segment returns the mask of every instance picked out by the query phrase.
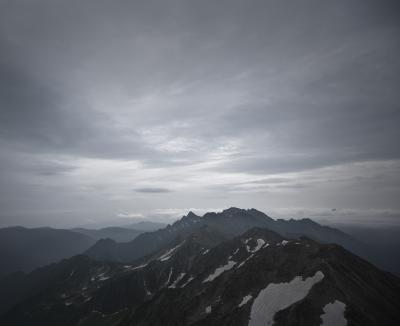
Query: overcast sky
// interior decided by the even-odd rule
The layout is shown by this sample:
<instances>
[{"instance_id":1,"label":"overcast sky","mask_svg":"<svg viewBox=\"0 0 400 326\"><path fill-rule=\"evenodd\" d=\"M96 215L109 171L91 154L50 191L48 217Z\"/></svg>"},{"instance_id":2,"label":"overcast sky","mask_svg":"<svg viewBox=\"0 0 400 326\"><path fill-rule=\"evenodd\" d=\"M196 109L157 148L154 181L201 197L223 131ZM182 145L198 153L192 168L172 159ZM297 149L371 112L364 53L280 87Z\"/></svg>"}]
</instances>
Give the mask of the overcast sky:
<instances>
[{"instance_id":1,"label":"overcast sky","mask_svg":"<svg viewBox=\"0 0 400 326\"><path fill-rule=\"evenodd\" d=\"M316 219L386 224L400 223L400 6L397 0L340 0L332 1L310 0L240 0L172 0L112 0L0 0L0 225L53 226L62 227L105 221L129 221L133 218L171 219L192 209L199 213L234 206L245 208L254 207L274 216L287 217L311 216Z\"/></svg>"}]
</instances>

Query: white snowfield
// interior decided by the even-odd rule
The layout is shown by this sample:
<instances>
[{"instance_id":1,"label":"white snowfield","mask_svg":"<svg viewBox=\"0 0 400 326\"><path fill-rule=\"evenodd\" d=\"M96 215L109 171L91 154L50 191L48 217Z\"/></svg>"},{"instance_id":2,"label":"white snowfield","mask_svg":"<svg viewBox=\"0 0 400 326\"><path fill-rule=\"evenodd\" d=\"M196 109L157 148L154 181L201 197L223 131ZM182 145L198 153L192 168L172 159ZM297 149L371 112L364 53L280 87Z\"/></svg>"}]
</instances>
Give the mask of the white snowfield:
<instances>
[{"instance_id":1,"label":"white snowfield","mask_svg":"<svg viewBox=\"0 0 400 326\"><path fill-rule=\"evenodd\" d=\"M194 280L194 277L192 276L190 276L188 280L182 285L181 284L181 288L183 288L193 280Z\"/></svg>"},{"instance_id":2,"label":"white snowfield","mask_svg":"<svg viewBox=\"0 0 400 326\"><path fill-rule=\"evenodd\" d=\"M322 322L321 326L345 326L347 325L347 321L345 317L344 318L344 314L346 307L346 305L342 302L338 300L336 300L332 303L328 303L328 304L324 306L323 311L325 312L321 316L323 322Z\"/></svg>"},{"instance_id":3,"label":"white snowfield","mask_svg":"<svg viewBox=\"0 0 400 326\"><path fill-rule=\"evenodd\" d=\"M303 280L302 276L296 276L293 280L288 283L269 284L265 289L261 290L259 294L255 299L251 308L249 326L259 326L272 325L274 321L274 317L277 312L286 308L306 297L313 285L319 282L324 278L324 274L320 271L317 271L314 276L307 278Z\"/></svg>"},{"instance_id":4,"label":"white snowfield","mask_svg":"<svg viewBox=\"0 0 400 326\"><path fill-rule=\"evenodd\" d=\"M252 240L252 238L249 238L245 240L246 248L247 251L251 250L250 249L250 247L246 244Z\"/></svg>"},{"instance_id":5,"label":"white snowfield","mask_svg":"<svg viewBox=\"0 0 400 326\"><path fill-rule=\"evenodd\" d=\"M134 267L129 265L125 265L124 268L130 271L141 269L142 269L148 265L148 263L147 263Z\"/></svg>"},{"instance_id":6,"label":"white snowfield","mask_svg":"<svg viewBox=\"0 0 400 326\"><path fill-rule=\"evenodd\" d=\"M236 264L236 262L231 260L228 260L228 262L226 265L216 268L216 270L206 278L203 282L204 283L212 281L219 276L224 272L229 270L233 268Z\"/></svg>"},{"instance_id":7,"label":"white snowfield","mask_svg":"<svg viewBox=\"0 0 400 326\"><path fill-rule=\"evenodd\" d=\"M110 278L110 276L108 276L107 277L106 272L102 272L94 276L92 276L90 280L93 281L104 281Z\"/></svg>"},{"instance_id":8,"label":"white snowfield","mask_svg":"<svg viewBox=\"0 0 400 326\"><path fill-rule=\"evenodd\" d=\"M254 254L252 254L248 256L244 261L240 263L237 267L238 268L242 267L244 264L254 256Z\"/></svg>"},{"instance_id":9,"label":"white snowfield","mask_svg":"<svg viewBox=\"0 0 400 326\"><path fill-rule=\"evenodd\" d=\"M173 273L173 269L171 266L169 273L168 278L165 284L165 286L168 286L169 282L170 284L171 277Z\"/></svg>"},{"instance_id":10,"label":"white snowfield","mask_svg":"<svg viewBox=\"0 0 400 326\"><path fill-rule=\"evenodd\" d=\"M176 288L176 286L179 282L186 274L187 273L180 273L175 280L168 288Z\"/></svg>"},{"instance_id":11,"label":"white snowfield","mask_svg":"<svg viewBox=\"0 0 400 326\"><path fill-rule=\"evenodd\" d=\"M243 298L241 302L238 306L238 307L242 307L243 306L249 301L253 298L252 297L251 295L247 295L244 297Z\"/></svg>"},{"instance_id":12,"label":"white snowfield","mask_svg":"<svg viewBox=\"0 0 400 326\"><path fill-rule=\"evenodd\" d=\"M110 278L110 276L106 276L105 273L103 273L99 275L98 278L99 281L104 281Z\"/></svg>"},{"instance_id":13,"label":"white snowfield","mask_svg":"<svg viewBox=\"0 0 400 326\"><path fill-rule=\"evenodd\" d=\"M282 240L281 242L276 244L276 246L281 246L279 245L285 246L290 242L287 240Z\"/></svg>"},{"instance_id":14,"label":"white snowfield","mask_svg":"<svg viewBox=\"0 0 400 326\"><path fill-rule=\"evenodd\" d=\"M203 255L207 254L209 251L209 249L207 249L201 254Z\"/></svg>"},{"instance_id":15,"label":"white snowfield","mask_svg":"<svg viewBox=\"0 0 400 326\"><path fill-rule=\"evenodd\" d=\"M290 242L287 240L282 240L281 244L283 245L281 246L284 246L288 244Z\"/></svg>"},{"instance_id":16,"label":"white snowfield","mask_svg":"<svg viewBox=\"0 0 400 326\"><path fill-rule=\"evenodd\" d=\"M257 244L253 249L249 249L251 248L246 244L247 250L249 252L254 253L261 249L264 246L265 242L263 239L257 239L256 242L257 240Z\"/></svg>"},{"instance_id":17,"label":"white snowfield","mask_svg":"<svg viewBox=\"0 0 400 326\"><path fill-rule=\"evenodd\" d=\"M239 250L239 248L237 248L228 258L228 260L231 260L234 255L236 255L236 254Z\"/></svg>"},{"instance_id":18,"label":"white snowfield","mask_svg":"<svg viewBox=\"0 0 400 326\"><path fill-rule=\"evenodd\" d=\"M171 258L173 253L174 253L174 251L180 247L185 241L183 241L183 242L179 244L173 248L169 250L161 256L158 259L158 260L163 261L165 261Z\"/></svg>"}]
</instances>

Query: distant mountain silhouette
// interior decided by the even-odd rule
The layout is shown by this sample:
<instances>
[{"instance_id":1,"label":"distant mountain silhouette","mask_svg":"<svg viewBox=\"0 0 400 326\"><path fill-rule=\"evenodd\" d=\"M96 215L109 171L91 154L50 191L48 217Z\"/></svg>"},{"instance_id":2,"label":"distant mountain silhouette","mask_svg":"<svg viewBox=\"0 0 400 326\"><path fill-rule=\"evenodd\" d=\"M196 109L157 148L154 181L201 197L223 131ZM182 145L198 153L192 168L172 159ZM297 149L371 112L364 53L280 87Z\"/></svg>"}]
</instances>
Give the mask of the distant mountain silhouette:
<instances>
[{"instance_id":1,"label":"distant mountain silhouette","mask_svg":"<svg viewBox=\"0 0 400 326\"><path fill-rule=\"evenodd\" d=\"M82 253L94 244L97 240L109 238L115 241L130 241L143 232L133 229L117 227L112 227L95 230L96 229L82 229L84 228L70 230L47 228L37 228L9 227L0 229L0 262L0 276L17 271L21 271L28 272L34 269L71 256Z\"/></svg>"},{"instance_id":2,"label":"distant mountain silhouette","mask_svg":"<svg viewBox=\"0 0 400 326\"><path fill-rule=\"evenodd\" d=\"M46 265L50 263L58 261L63 258L70 257L84 251L96 242L95 238L76 232L69 230L46 228L36 228L30 229L22 227L10 227L0 229L0 275L4 275L16 271L30 271L35 268Z\"/></svg>"},{"instance_id":3,"label":"distant mountain silhouette","mask_svg":"<svg viewBox=\"0 0 400 326\"><path fill-rule=\"evenodd\" d=\"M378 226L352 225L342 225L344 224L336 226L348 234L361 241L369 249L359 253L373 263L381 268L396 274L398 276L400 276L400 261L399 257L400 249L400 226Z\"/></svg>"},{"instance_id":4,"label":"distant mountain silhouette","mask_svg":"<svg viewBox=\"0 0 400 326\"><path fill-rule=\"evenodd\" d=\"M93 238L97 240L110 238L111 239L118 242L127 242L132 240L136 237L143 232L136 229L124 227L107 227L105 228L98 229L76 228L72 229L72 231L84 234Z\"/></svg>"},{"instance_id":5,"label":"distant mountain silhouette","mask_svg":"<svg viewBox=\"0 0 400 326\"><path fill-rule=\"evenodd\" d=\"M125 228L129 228L141 231L145 231L147 232L151 231L155 231L162 228L166 227L167 224L159 222L149 221L145 220L147 221L141 221L125 225L122 226Z\"/></svg>"}]
</instances>

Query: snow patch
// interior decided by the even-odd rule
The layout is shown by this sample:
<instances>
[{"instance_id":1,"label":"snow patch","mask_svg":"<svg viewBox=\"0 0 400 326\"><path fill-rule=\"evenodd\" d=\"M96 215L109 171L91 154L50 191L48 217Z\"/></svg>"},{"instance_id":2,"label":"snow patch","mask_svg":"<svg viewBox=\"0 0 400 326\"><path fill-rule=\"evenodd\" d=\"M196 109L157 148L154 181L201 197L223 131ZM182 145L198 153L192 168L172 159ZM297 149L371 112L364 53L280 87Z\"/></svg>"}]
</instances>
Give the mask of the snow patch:
<instances>
[{"instance_id":1,"label":"snow patch","mask_svg":"<svg viewBox=\"0 0 400 326\"><path fill-rule=\"evenodd\" d=\"M322 322L321 326L345 326L347 325L347 321L345 317L344 318L344 314L346 307L346 306L343 302L336 300L332 303L328 303L328 304L324 306L323 311L325 312L321 316L323 322Z\"/></svg>"},{"instance_id":2,"label":"snow patch","mask_svg":"<svg viewBox=\"0 0 400 326\"><path fill-rule=\"evenodd\" d=\"M110 278L110 276L106 276L107 273L106 272L102 272L98 274L97 275L91 276L90 280L91 282L98 281L104 281Z\"/></svg>"},{"instance_id":3,"label":"snow patch","mask_svg":"<svg viewBox=\"0 0 400 326\"><path fill-rule=\"evenodd\" d=\"M274 321L274 317L277 312L286 308L306 297L313 285L319 282L324 278L324 274L320 271L317 271L314 276L304 279L300 276L296 276L293 280L288 283L269 284L265 289L261 290L257 297L255 299L251 308L249 326L257 326L272 325Z\"/></svg>"},{"instance_id":4,"label":"snow patch","mask_svg":"<svg viewBox=\"0 0 400 326\"><path fill-rule=\"evenodd\" d=\"M128 265L124 266L125 268L131 270L131 271L136 270L142 269L143 268L147 266L149 264L147 263L140 265L135 267L129 266Z\"/></svg>"},{"instance_id":5,"label":"snow patch","mask_svg":"<svg viewBox=\"0 0 400 326\"><path fill-rule=\"evenodd\" d=\"M182 289L184 287L194 279L194 277L192 276L190 277L189 278L181 287Z\"/></svg>"},{"instance_id":6,"label":"snow patch","mask_svg":"<svg viewBox=\"0 0 400 326\"><path fill-rule=\"evenodd\" d=\"M169 260L172 256L172 255L176 249L177 249L186 241L184 241L182 242L173 248L168 250L168 251L158 258L159 261L164 261Z\"/></svg>"},{"instance_id":7,"label":"snow patch","mask_svg":"<svg viewBox=\"0 0 400 326\"><path fill-rule=\"evenodd\" d=\"M167 286L170 282L173 271L173 269L171 266L169 273L167 283L166 281L165 286Z\"/></svg>"},{"instance_id":8,"label":"snow patch","mask_svg":"<svg viewBox=\"0 0 400 326\"><path fill-rule=\"evenodd\" d=\"M228 258L228 260L232 260L231 259L239 250L239 248L237 248Z\"/></svg>"},{"instance_id":9,"label":"snow patch","mask_svg":"<svg viewBox=\"0 0 400 326\"><path fill-rule=\"evenodd\" d=\"M252 299L252 296L251 295L247 295L244 297L243 298L241 302L238 306L238 307L242 307L243 306L247 303Z\"/></svg>"},{"instance_id":10,"label":"snow patch","mask_svg":"<svg viewBox=\"0 0 400 326\"><path fill-rule=\"evenodd\" d=\"M251 238L245 240L246 248L247 251L250 252L250 245L249 247L248 242L249 242L253 239Z\"/></svg>"},{"instance_id":11,"label":"snow patch","mask_svg":"<svg viewBox=\"0 0 400 326\"><path fill-rule=\"evenodd\" d=\"M145 281L144 279L144 284L143 282L145 293L146 291L146 295L150 296L152 294L147 287L146 279Z\"/></svg>"},{"instance_id":12,"label":"snow patch","mask_svg":"<svg viewBox=\"0 0 400 326\"><path fill-rule=\"evenodd\" d=\"M236 262L231 260L228 260L228 262L226 265L216 268L214 272L207 277L203 282L204 283L212 281L219 276L224 272L229 270L233 268L236 264Z\"/></svg>"},{"instance_id":13,"label":"snow patch","mask_svg":"<svg viewBox=\"0 0 400 326\"><path fill-rule=\"evenodd\" d=\"M104 281L110 278L109 276L101 276L100 278L99 276L99 281Z\"/></svg>"},{"instance_id":14,"label":"snow patch","mask_svg":"<svg viewBox=\"0 0 400 326\"><path fill-rule=\"evenodd\" d=\"M180 273L176 279L168 288L176 288L177 282L178 284L180 280L184 278L183 277L187 274L185 273Z\"/></svg>"},{"instance_id":15,"label":"snow patch","mask_svg":"<svg viewBox=\"0 0 400 326\"><path fill-rule=\"evenodd\" d=\"M106 273L104 272L100 274L97 276L98 281L104 281L110 278L110 277L105 275Z\"/></svg>"},{"instance_id":16,"label":"snow patch","mask_svg":"<svg viewBox=\"0 0 400 326\"><path fill-rule=\"evenodd\" d=\"M253 253L254 253L261 249L264 246L265 242L263 239L257 239L257 244L255 248L251 250L249 251Z\"/></svg>"},{"instance_id":17,"label":"snow patch","mask_svg":"<svg viewBox=\"0 0 400 326\"><path fill-rule=\"evenodd\" d=\"M242 267L244 264L254 256L254 254L251 254L250 256L246 258L246 259L242 262L236 267L238 268Z\"/></svg>"},{"instance_id":18,"label":"snow patch","mask_svg":"<svg viewBox=\"0 0 400 326\"><path fill-rule=\"evenodd\" d=\"M263 239L258 239L256 240L257 244L256 245L252 250L248 244L252 239L253 238L250 238L245 240L246 248L247 251L251 253L254 253L261 249L266 243ZM268 246L268 245L269 244L265 245Z\"/></svg>"}]
</instances>

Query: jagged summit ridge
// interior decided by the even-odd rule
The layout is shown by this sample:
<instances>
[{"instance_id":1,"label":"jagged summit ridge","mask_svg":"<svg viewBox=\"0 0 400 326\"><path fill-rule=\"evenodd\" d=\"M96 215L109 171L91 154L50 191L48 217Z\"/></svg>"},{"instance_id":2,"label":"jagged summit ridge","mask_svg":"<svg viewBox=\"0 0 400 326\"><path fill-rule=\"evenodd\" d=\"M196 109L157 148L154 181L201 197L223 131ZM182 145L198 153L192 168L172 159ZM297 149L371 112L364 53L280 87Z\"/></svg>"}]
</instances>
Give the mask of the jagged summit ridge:
<instances>
[{"instance_id":1,"label":"jagged summit ridge","mask_svg":"<svg viewBox=\"0 0 400 326\"><path fill-rule=\"evenodd\" d=\"M224 236L220 238L229 239L241 234L255 227L264 228L274 231L283 236L296 237L306 236L315 240L330 243L337 243L357 253L362 252L359 248L357 241L342 232L332 228L324 227L314 222L311 223L307 220L275 220L262 212L253 208L249 209L241 209L236 207L232 207L219 212L210 212L206 213L202 216L197 215L192 211L171 225L153 232L148 232L140 235L132 241L125 243L113 243L99 242L86 251L86 255L99 260L116 261L130 263L153 253L165 246L171 245L176 237L184 237L206 226Z\"/></svg>"},{"instance_id":2,"label":"jagged summit ridge","mask_svg":"<svg viewBox=\"0 0 400 326\"><path fill-rule=\"evenodd\" d=\"M196 214L192 211L189 211L187 215L185 215L171 225L168 225L167 228L177 228L186 227L194 224L199 222L204 224L211 223L215 222L215 219L233 218L248 219L253 219L255 218L263 220L267 220L274 221L269 216L253 208L249 209L243 209L235 207L231 207L218 212L207 212L201 216Z\"/></svg>"}]
</instances>

